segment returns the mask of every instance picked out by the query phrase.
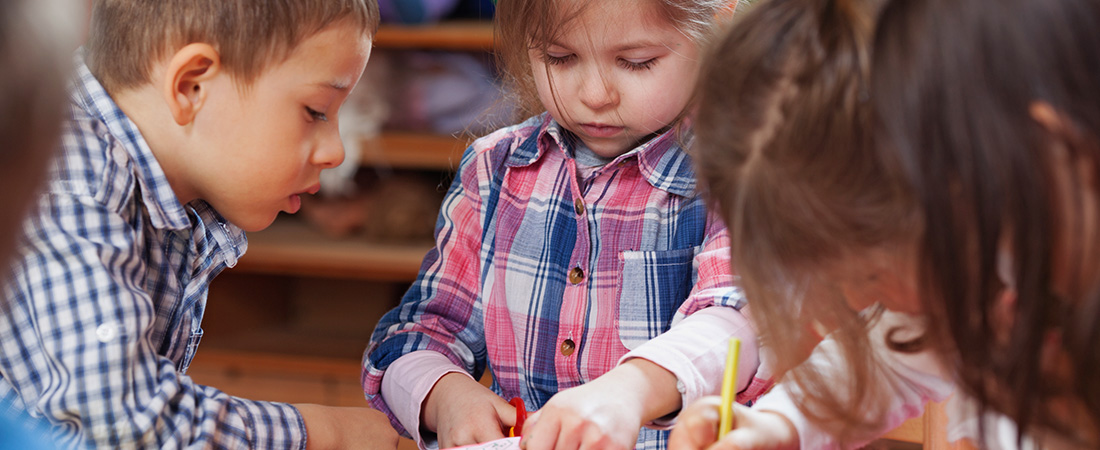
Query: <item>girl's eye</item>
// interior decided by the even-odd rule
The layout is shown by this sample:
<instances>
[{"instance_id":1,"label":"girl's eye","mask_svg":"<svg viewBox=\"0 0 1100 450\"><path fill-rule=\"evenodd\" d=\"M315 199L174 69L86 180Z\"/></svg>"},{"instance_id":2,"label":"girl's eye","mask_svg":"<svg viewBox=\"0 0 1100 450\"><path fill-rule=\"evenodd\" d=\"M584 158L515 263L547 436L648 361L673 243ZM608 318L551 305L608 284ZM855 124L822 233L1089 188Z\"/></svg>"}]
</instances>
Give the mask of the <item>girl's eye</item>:
<instances>
[{"instance_id":1,"label":"girl's eye","mask_svg":"<svg viewBox=\"0 0 1100 450\"><path fill-rule=\"evenodd\" d=\"M545 52L544 57L545 63L549 65L558 65L567 63L571 61L576 56L573 54L569 54L562 56L555 56Z\"/></svg>"},{"instance_id":2,"label":"girl's eye","mask_svg":"<svg viewBox=\"0 0 1100 450\"><path fill-rule=\"evenodd\" d=\"M648 70L657 62L657 58L653 58L639 62L632 61L627 59L619 59L619 63L623 68L634 71Z\"/></svg>"},{"instance_id":3,"label":"girl's eye","mask_svg":"<svg viewBox=\"0 0 1100 450\"><path fill-rule=\"evenodd\" d=\"M314 120L318 121L327 122L328 119L326 114L315 110L307 106L305 108L309 116Z\"/></svg>"}]
</instances>

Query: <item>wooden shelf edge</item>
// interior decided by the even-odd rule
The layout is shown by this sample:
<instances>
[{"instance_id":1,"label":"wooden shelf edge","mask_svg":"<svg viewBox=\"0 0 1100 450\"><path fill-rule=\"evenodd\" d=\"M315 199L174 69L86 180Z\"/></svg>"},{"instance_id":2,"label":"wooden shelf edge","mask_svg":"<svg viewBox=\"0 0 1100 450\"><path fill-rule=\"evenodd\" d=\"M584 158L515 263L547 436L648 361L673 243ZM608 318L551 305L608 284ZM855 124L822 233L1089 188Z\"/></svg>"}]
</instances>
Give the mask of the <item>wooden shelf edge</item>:
<instances>
[{"instance_id":1,"label":"wooden shelf edge","mask_svg":"<svg viewBox=\"0 0 1100 450\"><path fill-rule=\"evenodd\" d=\"M493 29L490 21L467 20L458 20L420 25L406 25L382 24L374 38L374 47L388 49L425 49L436 50L481 51L491 50L493 46Z\"/></svg>"},{"instance_id":2,"label":"wooden shelf edge","mask_svg":"<svg viewBox=\"0 0 1100 450\"><path fill-rule=\"evenodd\" d=\"M361 370L361 362L353 360L334 358L245 351L202 347L196 355L195 360L195 365L204 368L218 367L223 369L252 372L277 373L298 375L346 377L350 376L357 377Z\"/></svg>"},{"instance_id":3,"label":"wooden shelf edge","mask_svg":"<svg viewBox=\"0 0 1100 450\"><path fill-rule=\"evenodd\" d=\"M360 164L366 166L376 166L418 169L453 170L457 167L463 152L472 140L462 137L394 131L387 131L379 136L363 139L360 154Z\"/></svg>"},{"instance_id":4,"label":"wooden shelf edge","mask_svg":"<svg viewBox=\"0 0 1100 450\"><path fill-rule=\"evenodd\" d=\"M298 220L287 218L280 218L266 230L249 234L249 247L245 255L231 271L283 275L362 279L382 281L411 281L415 279L424 256L431 247L431 243L391 244L375 243L351 239L336 239L325 236Z\"/></svg>"}]
</instances>

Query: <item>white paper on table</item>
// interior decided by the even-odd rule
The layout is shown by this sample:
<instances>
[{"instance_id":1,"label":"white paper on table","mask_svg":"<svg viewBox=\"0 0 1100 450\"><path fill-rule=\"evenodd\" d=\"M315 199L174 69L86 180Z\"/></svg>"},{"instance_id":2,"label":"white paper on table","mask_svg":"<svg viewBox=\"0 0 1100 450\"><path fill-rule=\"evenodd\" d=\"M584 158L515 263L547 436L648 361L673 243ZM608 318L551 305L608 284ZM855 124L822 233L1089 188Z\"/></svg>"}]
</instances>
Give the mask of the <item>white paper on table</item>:
<instances>
[{"instance_id":1,"label":"white paper on table","mask_svg":"<svg viewBox=\"0 0 1100 450\"><path fill-rule=\"evenodd\" d=\"M459 449L466 450L520 450L520 437L516 437L508 437L482 443L456 447L446 450L455 450Z\"/></svg>"}]
</instances>

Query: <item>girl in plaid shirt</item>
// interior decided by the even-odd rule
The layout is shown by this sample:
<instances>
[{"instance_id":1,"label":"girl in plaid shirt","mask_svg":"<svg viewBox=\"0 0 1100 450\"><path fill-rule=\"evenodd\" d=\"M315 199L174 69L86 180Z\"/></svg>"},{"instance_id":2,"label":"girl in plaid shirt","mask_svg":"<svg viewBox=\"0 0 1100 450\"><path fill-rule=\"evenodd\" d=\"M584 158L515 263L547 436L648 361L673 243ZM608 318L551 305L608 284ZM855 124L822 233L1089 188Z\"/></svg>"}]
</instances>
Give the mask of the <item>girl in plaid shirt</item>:
<instances>
[{"instance_id":1,"label":"girl in plaid shirt","mask_svg":"<svg viewBox=\"0 0 1100 450\"><path fill-rule=\"evenodd\" d=\"M732 7L726 0L606 0L598 2L567 0L512 0L498 4L496 40L504 68L531 118L477 140L465 153L436 225L436 247L427 254L418 277L400 304L378 323L364 358L363 385L369 400L424 448L470 444L503 437L517 416L506 399L520 397L534 413L521 431L528 450L600 446L664 449L667 430L680 406L719 389L728 337L738 335L746 344L741 353L740 401L751 401L771 383L759 367L755 333L746 318L745 300L731 275L727 230L696 190L696 177L682 144L692 139L684 114L689 107L702 44L719 18ZM487 367L493 378L491 390L474 381Z\"/></svg>"}]
</instances>

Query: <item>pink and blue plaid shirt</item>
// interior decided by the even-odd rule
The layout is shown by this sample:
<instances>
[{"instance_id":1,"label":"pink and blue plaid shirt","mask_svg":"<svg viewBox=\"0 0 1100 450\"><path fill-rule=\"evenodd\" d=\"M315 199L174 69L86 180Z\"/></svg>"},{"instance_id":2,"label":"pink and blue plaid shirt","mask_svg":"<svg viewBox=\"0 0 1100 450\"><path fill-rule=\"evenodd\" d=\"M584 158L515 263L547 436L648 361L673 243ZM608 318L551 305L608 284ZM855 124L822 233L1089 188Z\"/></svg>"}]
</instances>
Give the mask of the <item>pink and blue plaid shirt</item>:
<instances>
[{"instance_id":1,"label":"pink and blue plaid shirt","mask_svg":"<svg viewBox=\"0 0 1100 450\"><path fill-rule=\"evenodd\" d=\"M437 351L476 377L488 367L493 377L493 390L505 398L522 397L530 410L538 409L558 391L588 382L612 369L623 355L669 329L674 319L714 305L740 309L745 300L730 274L728 230L696 191L696 178L689 158L679 145L677 133L669 130L580 179L572 156L573 136L544 114L477 140L464 154L456 178L446 197L437 224L436 247L427 254L419 275L397 308L385 315L377 325L364 358L363 386L373 406L389 414L396 427L403 429L379 393L384 372L397 358L418 350ZM638 448L666 448L667 431L642 429Z\"/></svg>"}]
</instances>

